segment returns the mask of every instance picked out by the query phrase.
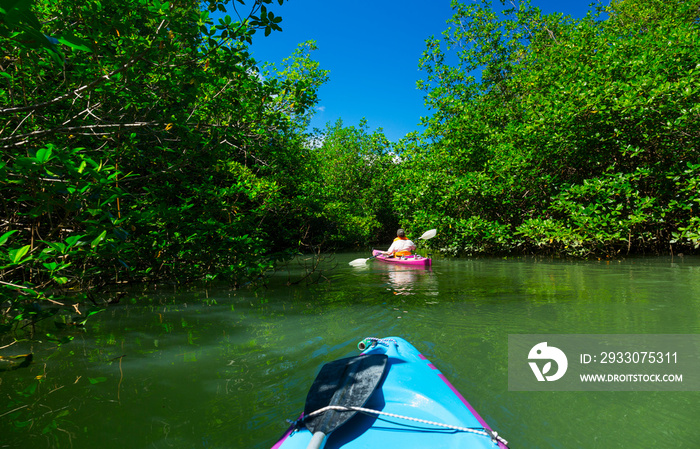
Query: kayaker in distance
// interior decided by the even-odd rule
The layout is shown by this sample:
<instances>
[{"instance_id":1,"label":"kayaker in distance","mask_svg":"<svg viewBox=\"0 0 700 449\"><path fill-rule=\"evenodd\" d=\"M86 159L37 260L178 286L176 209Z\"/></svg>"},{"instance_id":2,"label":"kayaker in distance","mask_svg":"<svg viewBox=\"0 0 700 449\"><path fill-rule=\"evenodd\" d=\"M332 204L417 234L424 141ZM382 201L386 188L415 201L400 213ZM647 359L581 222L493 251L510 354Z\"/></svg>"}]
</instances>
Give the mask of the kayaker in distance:
<instances>
[{"instance_id":1,"label":"kayaker in distance","mask_svg":"<svg viewBox=\"0 0 700 449\"><path fill-rule=\"evenodd\" d=\"M407 256L411 255L412 251L416 249L416 245L410 240L406 237L403 229L398 229L397 234L397 238L393 242L389 249L385 252L381 253L393 257Z\"/></svg>"}]
</instances>

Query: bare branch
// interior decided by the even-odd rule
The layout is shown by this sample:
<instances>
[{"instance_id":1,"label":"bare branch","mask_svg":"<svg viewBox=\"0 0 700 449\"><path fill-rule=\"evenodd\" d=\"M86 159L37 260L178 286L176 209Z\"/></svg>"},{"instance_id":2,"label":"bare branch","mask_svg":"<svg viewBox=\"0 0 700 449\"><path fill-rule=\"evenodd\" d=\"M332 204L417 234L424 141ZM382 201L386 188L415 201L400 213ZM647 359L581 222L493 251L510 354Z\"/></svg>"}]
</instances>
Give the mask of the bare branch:
<instances>
[{"instance_id":1,"label":"bare branch","mask_svg":"<svg viewBox=\"0 0 700 449\"><path fill-rule=\"evenodd\" d=\"M5 142L13 142L0 147L2 149L15 147L22 144L27 143L30 139L52 134L69 134L108 135L114 132L103 132L99 133L96 131L124 128L140 128L149 126L160 125L166 125L161 122L137 122L135 123L99 124L68 127L62 127L45 130L43 129L20 135L0 139L0 143Z\"/></svg>"},{"instance_id":2,"label":"bare branch","mask_svg":"<svg viewBox=\"0 0 700 449\"><path fill-rule=\"evenodd\" d=\"M102 82L134 65L139 60L143 57L146 51L144 51L132 58L126 63L119 68L111 72L96 79L90 83L82 86L74 90L46 102L32 105L12 108L0 109L0 114L10 114L20 112L35 111L52 105L71 97L77 96L83 92L89 91Z\"/></svg>"}]
</instances>

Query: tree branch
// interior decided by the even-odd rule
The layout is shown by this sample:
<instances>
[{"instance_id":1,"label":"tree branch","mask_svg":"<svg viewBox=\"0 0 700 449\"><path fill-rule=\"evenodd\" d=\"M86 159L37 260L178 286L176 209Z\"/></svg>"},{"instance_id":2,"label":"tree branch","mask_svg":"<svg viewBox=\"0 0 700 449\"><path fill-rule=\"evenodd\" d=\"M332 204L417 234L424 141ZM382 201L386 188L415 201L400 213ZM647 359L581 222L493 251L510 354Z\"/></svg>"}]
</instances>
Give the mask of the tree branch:
<instances>
[{"instance_id":1,"label":"tree branch","mask_svg":"<svg viewBox=\"0 0 700 449\"><path fill-rule=\"evenodd\" d=\"M77 134L85 131L89 131L88 135L107 135L111 133L98 133L95 131L106 130L113 128L138 128L155 125L165 125L161 122L138 122L134 123L101 124L67 127L62 127L45 130L38 130L25 134L3 138L0 138L0 143L7 142L14 142L0 147L1 149L10 148L27 143L28 139L45 136L45 135L62 133L63 134L70 133ZM21 142L20 139L26 139Z\"/></svg>"},{"instance_id":2,"label":"tree branch","mask_svg":"<svg viewBox=\"0 0 700 449\"><path fill-rule=\"evenodd\" d=\"M26 106L10 108L0 109L0 114L8 114L31 111L32 112L52 105L69 98L76 96L93 88L105 80L109 79L110 77L123 71L134 65L139 60L143 57L146 51L144 50L119 68L111 72L96 79L91 82L76 89L53 99L42 103Z\"/></svg>"}]
</instances>

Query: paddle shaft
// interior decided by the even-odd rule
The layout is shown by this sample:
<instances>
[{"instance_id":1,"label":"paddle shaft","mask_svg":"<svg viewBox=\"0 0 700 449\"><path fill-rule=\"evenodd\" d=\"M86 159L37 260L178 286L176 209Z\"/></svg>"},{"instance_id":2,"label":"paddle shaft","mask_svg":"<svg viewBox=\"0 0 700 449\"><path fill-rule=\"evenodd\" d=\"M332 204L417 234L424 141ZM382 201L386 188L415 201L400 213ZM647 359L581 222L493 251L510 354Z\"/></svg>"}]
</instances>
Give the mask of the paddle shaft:
<instances>
[{"instance_id":1,"label":"paddle shaft","mask_svg":"<svg viewBox=\"0 0 700 449\"><path fill-rule=\"evenodd\" d=\"M326 438L327 435L323 432L321 431L317 431L313 436L307 447L307 449L320 449L324 446Z\"/></svg>"},{"instance_id":2,"label":"paddle shaft","mask_svg":"<svg viewBox=\"0 0 700 449\"><path fill-rule=\"evenodd\" d=\"M374 255L376 256L372 256L369 258L356 259L350 262L349 264L355 266L362 265L366 263L368 261L376 258L378 256Z\"/></svg>"}]
</instances>

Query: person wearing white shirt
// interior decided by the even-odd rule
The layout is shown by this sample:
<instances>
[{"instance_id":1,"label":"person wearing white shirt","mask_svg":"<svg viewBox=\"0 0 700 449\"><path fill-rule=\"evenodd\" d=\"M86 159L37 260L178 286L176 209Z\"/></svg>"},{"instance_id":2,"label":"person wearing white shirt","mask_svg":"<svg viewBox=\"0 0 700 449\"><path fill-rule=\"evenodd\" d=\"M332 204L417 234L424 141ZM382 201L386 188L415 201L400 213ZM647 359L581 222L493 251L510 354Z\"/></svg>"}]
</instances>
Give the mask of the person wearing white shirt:
<instances>
[{"instance_id":1,"label":"person wearing white shirt","mask_svg":"<svg viewBox=\"0 0 700 449\"><path fill-rule=\"evenodd\" d=\"M397 232L397 238L393 242L389 249L385 252L383 252L384 255L388 255L396 257L405 256L411 255L411 252L416 249L416 245L410 240L406 237L403 229L399 229Z\"/></svg>"}]
</instances>

